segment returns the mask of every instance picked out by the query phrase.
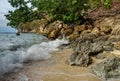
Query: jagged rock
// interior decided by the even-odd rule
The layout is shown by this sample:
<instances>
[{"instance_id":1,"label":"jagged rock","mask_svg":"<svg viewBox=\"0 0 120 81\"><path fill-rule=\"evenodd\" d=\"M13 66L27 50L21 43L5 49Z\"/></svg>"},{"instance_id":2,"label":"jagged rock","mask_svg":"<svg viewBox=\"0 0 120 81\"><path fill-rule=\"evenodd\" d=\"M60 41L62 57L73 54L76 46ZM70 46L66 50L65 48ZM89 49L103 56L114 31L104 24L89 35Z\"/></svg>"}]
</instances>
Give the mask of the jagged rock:
<instances>
[{"instance_id":1,"label":"jagged rock","mask_svg":"<svg viewBox=\"0 0 120 81\"><path fill-rule=\"evenodd\" d=\"M90 33L83 35L81 35L76 39L73 41L71 45L73 48L73 50L75 46L76 47L78 43L79 43L79 44L84 42L87 41L94 41L92 40L97 38L96 37L94 34Z\"/></svg>"},{"instance_id":2,"label":"jagged rock","mask_svg":"<svg viewBox=\"0 0 120 81\"><path fill-rule=\"evenodd\" d=\"M105 52L106 51L113 51L113 44L109 45L104 46L106 45L103 46Z\"/></svg>"},{"instance_id":3,"label":"jagged rock","mask_svg":"<svg viewBox=\"0 0 120 81\"><path fill-rule=\"evenodd\" d=\"M45 28L41 26L40 26L38 30L36 32L40 33L38 34L46 35L47 36L50 32L51 31L47 30L49 28Z\"/></svg>"},{"instance_id":4,"label":"jagged rock","mask_svg":"<svg viewBox=\"0 0 120 81\"><path fill-rule=\"evenodd\" d=\"M40 26L38 32L39 30L39 33L46 36L51 39L59 38L58 37L58 33L59 35L61 28L62 30L63 24L64 23L60 21L56 21L52 23L51 23L45 27Z\"/></svg>"},{"instance_id":5,"label":"jagged rock","mask_svg":"<svg viewBox=\"0 0 120 81\"><path fill-rule=\"evenodd\" d=\"M104 59L110 57L112 57L114 55L108 51L104 51L103 53L100 53L94 57L98 58L96 59Z\"/></svg>"},{"instance_id":6,"label":"jagged rock","mask_svg":"<svg viewBox=\"0 0 120 81\"><path fill-rule=\"evenodd\" d=\"M92 62L92 60L88 55L83 53L84 52L74 52L67 61L68 64L71 65L75 65L79 66L86 67Z\"/></svg>"},{"instance_id":7,"label":"jagged rock","mask_svg":"<svg viewBox=\"0 0 120 81\"><path fill-rule=\"evenodd\" d=\"M58 31L56 30L54 30L51 32L50 33L48 36L49 39L55 39L57 37L58 33Z\"/></svg>"},{"instance_id":8,"label":"jagged rock","mask_svg":"<svg viewBox=\"0 0 120 81\"><path fill-rule=\"evenodd\" d=\"M82 31L80 35L83 36L90 34L92 32L89 30L85 30L83 31Z\"/></svg>"},{"instance_id":9,"label":"jagged rock","mask_svg":"<svg viewBox=\"0 0 120 81\"><path fill-rule=\"evenodd\" d=\"M114 42L116 42L120 40L120 37L116 35L113 35L109 36L108 40Z\"/></svg>"},{"instance_id":10,"label":"jagged rock","mask_svg":"<svg viewBox=\"0 0 120 81\"><path fill-rule=\"evenodd\" d=\"M120 50L120 42L115 42L114 44L114 48L117 50Z\"/></svg>"},{"instance_id":11,"label":"jagged rock","mask_svg":"<svg viewBox=\"0 0 120 81\"><path fill-rule=\"evenodd\" d=\"M111 33L113 35L120 35L120 23L118 24L116 24L113 29Z\"/></svg>"},{"instance_id":12,"label":"jagged rock","mask_svg":"<svg viewBox=\"0 0 120 81\"><path fill-rule=\"evenodd\" d=\"M82 30L86 30L86 29L85 25L80 25L82 26L76 26L74 27L74 31L79 32L84 31Z\"/></svg>"},{"instance_id":13,"label":"jagged rock","mask_svg":"<svg viewBox=\"0 0 120 81\"><path fill-rule=\"evenodd\" d=\"M94 55L98 54L98 53L103 51L104 50L103 45L104 45L104 41L100 41L98 42L92 43L90 46L91 51L90 51L89 55L93 55L96 54Z\"/></svg>"},{"instance_id":14,"label":"jagged rock","mask_svg":"<svg viewBox=\"0 0 120 81\"><path fill-rule=\"evenodd\" d=\"M100 32L98 28L96 27L94 28L93 29L91 33L97 36L98 36Z\"/></svg>"},{"instance_id":15,"label":"jagged rock","mask_svg":"<svg viewBox=\"0 0 120 81\"><path fill-rule=\"evenodd\" d=\"M116 35L120 35L120 14L118 15L116 15L114 22L114 24L111 34Z\"/></svg>"},{"instance_id":16,"label":"jagged rock","mask_svg":"<svg viewBox=\"0 0 120 81\"><path fill-rule=\"evenodd\" d=\"M79 38L80 33L79 35L79 32L74 31L73 33L68 36L67 35L67 39L71 40L69 41L75 40L78 36Z\"/></svg>"},{"instance_id":17,"label":"jagged rock","mask_svg":"<svg viewBox=\"0 0 120 81\"><path fill-rule=\"evenodd\" d=\"M66 28L62 28L61 30L61 33L65 35L66 36L67 36L73 33L73 28L68 28L70 27Z\"/></svg>"},{"instance_id":18,"label":"jagged rock","mask_svg":"<svg viewBox=\"0 0 120 81\"><path fill-rule=\"evenodd\" d=\"M94 41L92 40L97 38L98 37L94 34L90 33L82 34L84 33L80 34L80 38L79 36L78 40L84 40L82 42L89 40L90 41Z\"/></svg>"},{"instance_id":19,"label":"jagged rock","mask_svg":"<svg viewBox=\"0 0 120 81\"><path fill-rule=\"evenodd\" d=\"M112 27L110 26L101 26L100 28L102 32L108 33L112 31Z\"/></svg>"},{"instance_id":20,"label":"jagged rock","mask_svg":"<svg viewBox=\"0 0 120 81\"><path fill-rule=\"evenodd\" d=\"M88 48L85 50L88 51L88 55L91 55L89 56L94 55L95 55L103 51L104 50L103 45L103 41L98 41L100 42L91 43L93 42L86 43L85 47L84 48ZM83 45L82 47L80 48L83 48ZM82 49L82 51L83 50L85 49ZM85 51L83 51L83 52L84 52Z\"/></svg>"},{"instance_id":21,"label":"jagged rock","mask_svg":"<svg viewBox=\"0 0 120 81\"><path fill-rule=\"evenodd\" d=\"M93 38L93 42L103 41L107 41L109 37L109 35L103 35L105 36L100 36L94 39Z\"/></svg>"},{"instance_id":22,"label":"jagged rock","mask_svg":"<svg viewBox=\"0 0 120 81\"><path fill-rule=\"evenodd\" d=\"M77 46L75 46L74 51L75 51L70 57L67 62L69 63L67 64L73 65L77 65L81 66L86 67L91 63L91 59L90 56L93 55L97 54L102 51L103 51L103 47L101 46L103 46L103 42L98 42L92 43L92 41L88 41L88 40L83 42L82 40L78 42Z\"/></svg>"},{"instance_id":23,"label":"jagged rock","mask_svg":"<svg viewBox=\"0 0 120 81\"><path fill-rule=\"evenodd\" d=\"M112 18L108 17L110 18L105 18L104 21L103 19L101 23L100 21L100 30L103 32L108 33L112 31L112 29L114 22L114 18Z\"/></svg>"},{"instance_id":24,"label":"jagged rock","mask_svg":"<svg viewBox=\"0 0 120 81\"><path fill-rule=\"evenodd\" d=\"M106 58L104 61L103 61L97 64L92 67L92 72L96 75L105 80L111 78L120 78L120 58L113 56L111 57Z\"/></svg>"}]
</instances>

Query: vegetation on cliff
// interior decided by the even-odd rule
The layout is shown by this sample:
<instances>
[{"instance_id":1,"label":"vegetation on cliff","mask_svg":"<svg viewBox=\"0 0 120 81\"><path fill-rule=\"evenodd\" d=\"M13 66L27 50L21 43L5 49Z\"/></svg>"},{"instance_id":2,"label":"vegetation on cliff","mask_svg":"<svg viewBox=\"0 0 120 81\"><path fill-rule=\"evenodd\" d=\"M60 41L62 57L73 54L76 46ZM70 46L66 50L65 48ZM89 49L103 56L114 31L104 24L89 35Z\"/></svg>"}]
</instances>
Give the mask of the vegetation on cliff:
<instances>
[{"instance_id":1,"label":"vegetation on cliff","mask_svg":"<svg viewBox=\"0 0 120 81\"><path fill-rule=\"evenodd\" d=\"M104 60L104 61L93 67L92 66L93 73L106 80L107 79L116 77L120 77L120 57L120 45L119 47L120 41L120 36L116 36L120 33L120 2L117 0L28 0L30 1L22 0L9 0L12 6L16 8L16 10L14 11L10 11L6 16L6 18L11 21L7 24L19 29L23 32L28 32L28 31L41 34L44 35L50 39L62 38L63 35L65 35L67 39L71 40L70 41L70 45L69 45L73 50L74 51L67 60L67 64L71 65L75 65L85 67L87 67L94 62L94 58L100 60ZM32 7L27 7L28 3L30 3ZM118 53L114 51L116 51L117 49ZM100 68L97 66L101 66Z\"/></svg>"},{"instance_id":2,"label":"vegetation on cliff","mask_svg":"<svg viewBox=\"0 0 120 81\"><path fill-rule=\"evenodd\" d=\"M27 23L28 24L27 22L32 22L30 21L38 20L44 17L44 15L47 15L45 14L52 16L54 20L60 20L65 22L63 23L68 23L68 24L72 23L77 24L82 24L83 21L87 14L89 9L94 7L97 6L103 6L108 9L109 8L111 7L112 3L113 0L83 0L58 0L60 1L56 0L8 0L9 2L12 6L12 7L17 8L13 11L9 11L8 14L5 15L6 17L10 22L7 24L13 27L15 27L19 29L20 25L23 24ZM32 5L29 5L30 4ZM28 26L29 28L29 25Z\"/></svg>"}]
</instances>

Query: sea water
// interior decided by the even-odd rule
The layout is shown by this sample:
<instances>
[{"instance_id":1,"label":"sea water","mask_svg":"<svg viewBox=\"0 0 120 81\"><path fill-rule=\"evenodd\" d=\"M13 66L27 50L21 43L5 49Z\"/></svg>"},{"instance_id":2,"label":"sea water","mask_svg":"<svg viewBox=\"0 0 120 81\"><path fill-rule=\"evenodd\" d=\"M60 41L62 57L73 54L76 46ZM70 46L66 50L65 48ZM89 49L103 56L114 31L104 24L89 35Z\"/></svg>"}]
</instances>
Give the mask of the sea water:
<instances>
[{"instance_id":1,"label":"sea water","mask_svg":"<svg viewBox=\"0 0 120 81\"><path fill-rule=\"evenodd\" d=\"M2 74L11 72L22 67L23 67L24 63L27 63L31 61L42 60L44 60L50 58L51 56L50 52L54 51L59 50L58 47L63 44L67 44L68 42L67 40L63 39L61 40L57 39L53 41L50 41L46 38L44 36L30 33L26 33L22 34L20 36L16 36L15 34L0 34L0 75Z\"/></svg>"}]
</instances>

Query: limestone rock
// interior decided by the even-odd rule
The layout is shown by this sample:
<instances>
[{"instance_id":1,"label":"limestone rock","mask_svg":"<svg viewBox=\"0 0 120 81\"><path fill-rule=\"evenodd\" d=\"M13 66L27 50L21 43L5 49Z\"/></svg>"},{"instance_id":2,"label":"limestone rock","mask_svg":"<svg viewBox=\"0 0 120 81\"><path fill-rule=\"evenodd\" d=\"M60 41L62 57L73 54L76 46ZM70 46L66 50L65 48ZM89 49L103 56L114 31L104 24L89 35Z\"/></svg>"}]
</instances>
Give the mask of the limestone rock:
<instances>
[{"instance_id":1,"label":"limestone rock","mask_svg":"<svg viewBox=\"0 0 120 81\"><path fill-rule=\"evenodd\" d=\"M115 25L114 25L113 29L111 33L113 35L120 35L120 23Z\"/></svg>"},{"instance_id":2,"label":"limestone rock","mask_svg":"<svg viewBox=\"0 0 120 81\"><path fill-rule=\"evenodd\" d=\"M98 54L98 53L103 51L104 50L103 45L104 44L103 41L99 41L99 42L92 43L90 46L91 51L90 51L89 55L91 55Z\"/></svg>"},{"instance_id":3,"label":"limestone rock","mask_svg":"<svg viewBox=\"0 0 120 81\"><path fill-rule=\"evenodd\" d=\"M92 32L89 30L85 30L83 31L82 31L80 35L82 35L83 36L88 34Z\"/></svg>"},{"instance_id":4,"label":"limestone rock","mask_svg":"<svg viewBox=\"0 0 120 81\"><path fill-rule=\"evenodd\" d=\"M114 18L112 18L108 17L110 18L105 18L104 21L103 19L101 23L100 21L100 30L103 32L108 33L112 31L112 29L114 22Z\"/></svg>"},{"instance_id":5,"label":"limestone rock","mask_svg":"<svg viewBox=\"0 0 120 81\"><path fill-rule=\"evenodd\" d=\"M116 42L120 41L120 36L118 35L110 35L108 39L109 41Z\"/></svg>"},{"instance_id":6,"label":"limestone rock","mask_svg":"<svg viewBox=\"0 0 120 81\"><path fill-rule=\"evenodd\" d=\"M48 36L49 39L55 39L57 37L58 33L58 31L57 30L53 30Z\"/></svg>"},{"instance_id":7,"label":"limestone rock","mask_svg":"<svg viewBox=\"0 0 120 81\"><path fill-rule=\"evenodd\" d=\"M112 27L110 26L101 26L100 28L102 32L108 33L112 31Z\"/></svg>"},{"instance_id":8,"label":"limestone rock","mask_svg":"<svg viewBox=\"0 0 120 81\"><path fill-rule=\"evenodd\" d=\"M111 34L116 35L120 35L120 14L118 15L116 15L114 22L114 24Z\"/></svg>"},{"instance_id":9,"label":"limestone rock","mask_svg":"<svg viewBox=\"0 0 120 81\"><path fill-rule=\"evenodd\" d=\"M79 66L86 67L92 62L92 60L89 56L84 54L85 53L75 52L74 52L67 61L68 64L71 65L75 65Z\"/></svg>"},{"instance_id":10,"label":"limestone rock","mask_svg":"<svg viewBox=\"0 0 120 81\"><path fill-rule=\"evenodd\" d=\"M80 25L82 26L76 26L74 27L74 31L80 32L81 31L85 30L86 29L85 25Z\"/></svg>"},{"instance_id":11,"label":"limestone rock","mask_svg":"<svg viewBox=\"0 0 120 81\"><path fill-rule=\"evenodd\" d=\"M61 33L65 35L66 36L67 36L73 33L73 29L71 28L62 28L61 31Z\"/></svg>"},{"instance_id":12,"label":"limestone rock","mask_svg":"<svg viewBox=\"0 0 120 81\"><path fill-rule=\"evenodd\" d=\"M120 50L120 42L115 42L114 44L114 48L117 50Z\"/></svg>"},{"instance_id":13,"label":"limestone rock","mask_svg":"<svg viewBox=\"0 0 120 81\"><path fill-rule=\"evenodd\" d=\"M98 58L96 59L104 59L109 57L113 57L113 54L108 51L104 51L103 53L100 53L94 57Z\"/></svg>"},{"instance_id":14,"label":"limestone rock","mask_svg":"<svg viewBox=\"0 0 120 81\"><path fill-rule=\"evenodd\" d=\"M103 79L104 80L111 78L120 78L120 58L113 56L111 57L106 58L104 61L103 61L97 64L92 67L92 72L96 75Z\"/></svg>"},{"instance_id":15,"label":"limestone rock","mask_svg":"<svg viewBox=\"0 0 120 81\"><path fill-rule=\"evenodd\" d=\"M78 36L79 38L80 33L79 35L79 32L74 31L73 33L68 36L67 35L67 39L71 40L69 41L75 40Z\"/></svg>"},{"instance_id":16,"label":"limestone rock","mask_svg":"<svg viewBox=\"0 0 120 81\"><path fill-rule=\"evenodd\" d=\"M100 32L98 28L96 27L94 28L93 29L91 33L97 36L98 36Z\"/></svg>"},{"instance_id":17,"label":"limestone rock","mask_svg":"<svg viewBox=\"0 0 120 81\"><path fill-rule=\"evenodd\" d=\"M77 44L77 46L75 46L74 50L75 52L69 57L67 61L69 63L67 64L73 65L77 65L85 67L87 67L92 61L90 56L96 54L97 54L102 51L103 51L102 45L103 44L99 42L93 43L91 41L87 41L89 40L83 42L82 40L78 42L80 43Z\"/></svg>"}]
</instances>

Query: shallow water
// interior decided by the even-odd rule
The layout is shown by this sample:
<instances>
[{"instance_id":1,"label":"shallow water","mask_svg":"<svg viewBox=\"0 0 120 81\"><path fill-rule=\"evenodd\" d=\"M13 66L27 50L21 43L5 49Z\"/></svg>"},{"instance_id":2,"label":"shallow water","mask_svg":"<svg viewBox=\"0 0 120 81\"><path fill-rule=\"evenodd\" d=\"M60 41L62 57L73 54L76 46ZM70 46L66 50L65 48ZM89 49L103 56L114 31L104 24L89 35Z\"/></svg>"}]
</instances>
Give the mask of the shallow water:
<instances>
[{"instance_id":1,"label":"shallow water","mask_svg":"<svg viewBox=\"0 0 120 81\"><path fill-rule=\"evenodd\" d=\"M67 43L68 43L68 41L63 39L64 40L58 40L58 39L54 41L48 41L44 36L28 33L24 33L26 34L22 34L19 36L14 35L16 34L0 34L0 74L2 74L7 73L19 68L23 67L23 64L28 62L31 61L39 60L43 60L47 59L51 57L50 52L57 50L59 50L56 48L62 44Z\"/></svg>"},{"instance_id":2,"label":"shallow water","mask_svg":"<svg viewBox=\"0 0 120 81\"><path fill-rule=\"evenodd\" d=\"M0 75L6 73L11 72L17 69L18 71L14 73L11 73L9 76L5 75L8 77L3 77L3 79L7 79L7 81L68 81L66 80L73 81L103 81L103 80L91 73L90 68L86 68L75 66L70 66L65 63L66 60L72 52L72 50L62 50L58 51L56 50L60 50L57 47L63 44L67 44L68 42L68 41L64 39L60 40L57 39L53 41L50 41L46 38L40 35L32 34L28 33L30 34L22 34L19 36L14 35L16 34L0 34ZM30 61L34 61L36 62L31 62L31 64L27 66L25 66L24 65L24 64L29 62ZM110 79L107 81L120 81L120 79ZM19 68L23 67L24 66L24 67L23 69L19 70ZM52 55L50 54L51 52L53 53ZM0 81L4 81L2 80L0 79ZM56 51L56 52L54 52L52 51ZM43 61L38 61L41 60ZM48 59L49 58L51 59Z\"/></svg>"}]
</instances>

